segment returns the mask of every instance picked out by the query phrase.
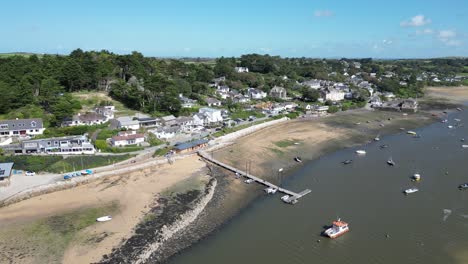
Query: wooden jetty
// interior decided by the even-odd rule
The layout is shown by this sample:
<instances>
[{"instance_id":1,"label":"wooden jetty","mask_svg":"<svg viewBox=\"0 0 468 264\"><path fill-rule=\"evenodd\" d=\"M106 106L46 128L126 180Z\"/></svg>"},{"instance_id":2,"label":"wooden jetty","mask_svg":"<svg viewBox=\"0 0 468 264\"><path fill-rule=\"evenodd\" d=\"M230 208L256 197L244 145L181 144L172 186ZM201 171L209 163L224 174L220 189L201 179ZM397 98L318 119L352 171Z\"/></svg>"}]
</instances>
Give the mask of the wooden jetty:
<instances>
[{"instance_id":1,"label":"wooden jetty","mask_svg":"<svg viewBox=\"0 0 468 264\"><path fill-rule=\"evenodd\" d=\"M289 195L289 199L283 201L290 204L295 204L298 200L307 194L311 192L311 190L307 189L299 193L294 192L280 187L274 184L243 171L226 164L215 159L204 151L198 151L198 155L210 162L231 171L250 179L254 180L256 182L271 188L275 189L279 192Z\"/></svg>"}]
</instances>

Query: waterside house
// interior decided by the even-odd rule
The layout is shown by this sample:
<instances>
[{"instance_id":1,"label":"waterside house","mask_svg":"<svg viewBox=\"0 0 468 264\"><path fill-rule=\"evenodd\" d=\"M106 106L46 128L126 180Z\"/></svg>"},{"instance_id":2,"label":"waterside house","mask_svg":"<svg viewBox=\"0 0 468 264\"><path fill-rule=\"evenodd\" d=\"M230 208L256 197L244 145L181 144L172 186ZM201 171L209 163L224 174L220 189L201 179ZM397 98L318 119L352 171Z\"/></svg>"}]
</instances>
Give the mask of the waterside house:
<instances>
[{"instance_id":1,"label":"waterside house","mask_svg":"<svg viewBox=\"0 0 468 264\"><path fill-rule=\"evenodd\" d=\"M139 134L134 131L126 132L125 130L124 132L120 132L117 136L112 137L111 140L112 146L121 147L131 145L140 145L141 143L145 142L145 137L143 134Z\"/></svg>"},{"instance_id":2,"label":"waterside house","mask_svg":"<svg viewBox=\"0 0 468 264\"><path fill-rule=\"evenodd\" d=\"M24 119L4 120L0 120L0 137L22 137L29 136L42 135L45 129L43 126L43 121L39 117L34 119Z\"/></svg>"},{"instance_id":3,"label":"waterside house","mask_svg":"<svg viewBox=\"0 0 468 264\"><path fill-rule=\"evenodd\" d=\"M39 154L56 154L60 155L87 154L94 154L96 151L92 143L91 144L86 136L70 136L66 137L62 137L43 139L32 140L28 140L22 141L20 145L14 151L15 153L30 154L36 153Z\"/></svg>"},{"instance_id":4,"label":"waterside house","mask_svg":"<svg viewBox=\"0 0 468 264\"><path fill-rule=\"evenodd\" d=\"M178 144L174 147L176 153L185 153L194 151L199 149L208 145L208 140L207 140L201 139L203 140L197 140L189 142Z\"/></svg>"}]
</instances>

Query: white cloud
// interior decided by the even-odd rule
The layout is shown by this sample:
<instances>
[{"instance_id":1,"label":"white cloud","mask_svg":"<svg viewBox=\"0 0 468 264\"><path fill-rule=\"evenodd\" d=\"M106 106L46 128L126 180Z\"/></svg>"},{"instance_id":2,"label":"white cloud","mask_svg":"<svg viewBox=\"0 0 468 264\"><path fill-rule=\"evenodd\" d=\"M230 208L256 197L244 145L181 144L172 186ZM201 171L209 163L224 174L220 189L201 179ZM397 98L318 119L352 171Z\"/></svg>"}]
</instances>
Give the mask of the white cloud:
<instances>
[{"instance_id":1,"label":"white cloud","mask_svg":"<svg viewBox=\"0 0 468 264\"><path fill-rule=\"evenodd\" d=\"M317 17L329 17L334 16L334 13L332 11L328 10L317 10L314 12L314 16Z\"/></svg>"},{"instance_id":2,"label":"white cloud","mask_svg":"<svg viewBox=\"0 0 468 264\"><path fill-rule=\"evenodd\" d=\"M434 33L434 31L432 29L428 28L426 29L420 30L416 30L416 35L430 35Z\"/></svg>"},{"instance_id":3,"label":"white cloud","mask_svg":"<svg viewBox=\"0 0 468 264\"><path fill-rule=\"evenodd\" d=\"M381 42L385 45L390 45L394 42L391 40L387 40L385 39Z\"/></svg>"},{"instance_id":4,"label":"white cloud","mask_svg":"<svg viewBox=\"0 0 468 264\"><path fill-rule=\"evenodd\" d=\"M438 35L439 39L448 39L456 37L457 35L456 31L452 30L442 30L440 31L439 31Z\"/></svg>"},{"instance_id":5,"label":"white cloud","mask_svg":"<svg viewBox=\"0 0 468 264\"><path fill-rule=\"evenodd\" d=\"M444 43L448 46L462 46L463 42L462 44L462 41L458 40L449 40Z\"/></svg>"},{"instance_id":6,"label":"white cloud","mask_svg":"<svg viewBox=\"0 0 468 264\"><path fill-rule=\"evenodd\" d=\"M431 21L431 20L427 18L423 15L416 15L408 20L402 21L400 24L400 26L405 27L418 27L426 25L432 22Z\"/></svg>"},{"instance_id":7,"label":"white cloud","mask_svg":"<svg viewBox=\"0 0 468 264\"><path fill-rule=\"evenodd\" d=\"M272 52L272 49L270 48L260 48L259 50L263 53L268 53Z\"/></svg>"}]
</instances>

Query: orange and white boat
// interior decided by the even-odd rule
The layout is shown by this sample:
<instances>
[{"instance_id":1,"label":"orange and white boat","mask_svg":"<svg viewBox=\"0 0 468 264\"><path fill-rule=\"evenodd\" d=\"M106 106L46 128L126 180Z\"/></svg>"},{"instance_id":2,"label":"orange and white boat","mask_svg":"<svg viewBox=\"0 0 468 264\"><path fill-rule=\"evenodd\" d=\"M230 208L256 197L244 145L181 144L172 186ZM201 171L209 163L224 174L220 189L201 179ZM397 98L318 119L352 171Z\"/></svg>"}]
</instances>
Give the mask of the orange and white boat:
<instances>
[{"instance_id":1,"label":"orange and white boat","mask_svg":"<svg viewBox=\"0 0 468 264\"><path fill-rule=\"evenodd\" d=\"M344 222L339 219L336 221L334 221L332 227L329 228L324 231L324 234L329 237L331 238L335 238L340 236L349 231L348 223Z\"/></svg>"}]
</instances>

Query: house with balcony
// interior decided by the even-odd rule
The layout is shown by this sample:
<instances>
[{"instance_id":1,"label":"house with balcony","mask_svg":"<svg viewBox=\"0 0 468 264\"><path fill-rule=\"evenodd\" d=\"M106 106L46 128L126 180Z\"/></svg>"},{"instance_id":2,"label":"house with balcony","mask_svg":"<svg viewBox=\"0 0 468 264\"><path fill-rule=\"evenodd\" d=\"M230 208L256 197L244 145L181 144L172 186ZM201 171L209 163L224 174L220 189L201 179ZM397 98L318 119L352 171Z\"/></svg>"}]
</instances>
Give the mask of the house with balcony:
<instances>
[{"instance_id":1,"label":"house with balcony","mask_svg":"<svg viewBox=\"0 0 468 264\"><path fill-rule=\"evenodd\" d=\"M18 150L14 151L18 153L18 152L25 154L45 154L68 155L95 154L96 151L93 145L86 136L73 136L52 138L44 139L30 140L26 140L21 142L19 152Z\"/></svg>"}]
</instances>

